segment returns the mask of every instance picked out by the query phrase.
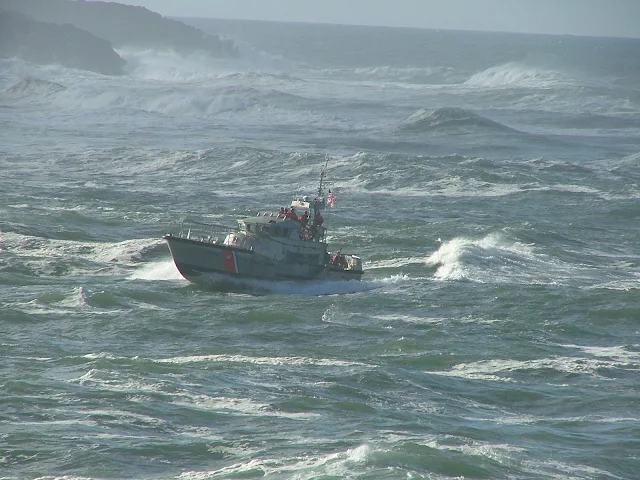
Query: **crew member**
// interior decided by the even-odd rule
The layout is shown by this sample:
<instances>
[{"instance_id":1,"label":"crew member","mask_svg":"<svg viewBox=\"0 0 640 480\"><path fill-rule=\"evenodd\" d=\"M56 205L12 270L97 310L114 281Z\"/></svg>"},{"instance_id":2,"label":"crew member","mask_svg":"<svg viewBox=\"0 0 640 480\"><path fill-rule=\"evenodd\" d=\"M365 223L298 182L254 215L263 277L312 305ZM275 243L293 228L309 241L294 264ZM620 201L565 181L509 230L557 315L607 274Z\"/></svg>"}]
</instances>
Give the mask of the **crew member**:
<instances>
[{"instance_id":1,"label":"crew member","mask_svg":"<svg viewBox=\"0 0 640 480\"><path fill-rule=\"evenodd\" d=\"M305 211L304 213L299 216L299 220L301 223L303 228L305 228L306 227L308 223L309 217L308 211Z\"/></svg>"}]
</instances>

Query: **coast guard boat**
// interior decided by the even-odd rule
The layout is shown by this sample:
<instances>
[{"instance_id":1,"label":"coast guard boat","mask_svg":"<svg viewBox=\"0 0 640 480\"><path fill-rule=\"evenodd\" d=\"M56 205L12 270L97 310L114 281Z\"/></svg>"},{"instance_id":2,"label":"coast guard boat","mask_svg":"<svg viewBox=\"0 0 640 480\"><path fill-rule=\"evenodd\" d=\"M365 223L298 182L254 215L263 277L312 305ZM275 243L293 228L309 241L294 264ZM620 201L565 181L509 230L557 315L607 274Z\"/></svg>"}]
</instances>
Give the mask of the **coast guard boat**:
<instances>
[{"instance_id":1,"label":"coast guard boat","mask_svg":"<svg viewBox=\"0 0 640 480\"><path fill-rule=\"evenodd\" d=\"M178 234L168 233L162 237L167 242L176 267L184 278L196 284L207 284L222 279L237 280L248 279L269 280L360 280L364 272L361 258L354 254L330 251L326 239L327 230L321 213L327 206L332 207L336 199L330 189L325 197L323 186L325 174L323 169L320 179L316 197L305 196L293 200L287 209L282 208L278 211L260 212L257 216L238 219L236 230L216 236L216 230L221 230L221 226L199 224L196 233L190 226L185 234L184 222Z\"/></svg>"}]
</instances>

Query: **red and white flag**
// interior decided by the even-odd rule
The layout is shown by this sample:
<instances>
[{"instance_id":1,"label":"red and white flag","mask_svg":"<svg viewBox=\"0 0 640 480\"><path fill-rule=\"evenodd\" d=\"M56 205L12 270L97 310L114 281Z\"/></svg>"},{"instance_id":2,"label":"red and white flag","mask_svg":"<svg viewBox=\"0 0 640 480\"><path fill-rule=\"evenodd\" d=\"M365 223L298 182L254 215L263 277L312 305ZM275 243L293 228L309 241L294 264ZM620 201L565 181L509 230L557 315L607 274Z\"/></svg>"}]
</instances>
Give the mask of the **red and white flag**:
<instances>
[{"instance_id":1,"label":"red and white flag","mask_svg":"<svg viewBox=\"0 0 640 480\"><path fill-rule=\"evenodd\" d=\"M337 199L337 198L330 190L328 193L327 200L327 204L329 207L333 207Z\"/></svg>"}]
</instances>

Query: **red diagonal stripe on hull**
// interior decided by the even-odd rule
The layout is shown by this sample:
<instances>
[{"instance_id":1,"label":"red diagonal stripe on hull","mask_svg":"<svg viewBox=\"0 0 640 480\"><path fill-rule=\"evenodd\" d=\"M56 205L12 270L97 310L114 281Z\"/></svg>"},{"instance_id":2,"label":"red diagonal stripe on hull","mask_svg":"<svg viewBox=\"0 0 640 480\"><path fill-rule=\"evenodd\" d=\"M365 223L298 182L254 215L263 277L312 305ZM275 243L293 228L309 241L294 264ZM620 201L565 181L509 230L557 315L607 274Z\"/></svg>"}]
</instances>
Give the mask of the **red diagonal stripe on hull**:
<instances>
[{"instance_id":1,"label":"red diagonal stripe on hull","mask_svg":"<svg viewBox=\"0 0 640 480\"><path fill-rule=\"evenodd\" d=\"M227 249L222 250L224 265L225 271L232 273L238 273L235 255L234 251Z\"/></svg>"}]
</instances>

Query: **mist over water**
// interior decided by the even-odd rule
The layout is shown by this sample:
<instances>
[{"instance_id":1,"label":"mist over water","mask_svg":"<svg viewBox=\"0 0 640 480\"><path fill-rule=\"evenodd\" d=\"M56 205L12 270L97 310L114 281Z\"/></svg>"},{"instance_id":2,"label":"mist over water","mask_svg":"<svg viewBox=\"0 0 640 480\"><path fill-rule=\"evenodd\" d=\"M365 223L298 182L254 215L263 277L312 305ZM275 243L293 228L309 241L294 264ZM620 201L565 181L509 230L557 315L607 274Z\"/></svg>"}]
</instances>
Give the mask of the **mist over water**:
<instances>
[{"instance_id":1,"label":"mist over water","mask_svg":"<svg viewBox=\"0 0 640 480\"><path fill-rule=\"evenodd\" d=\"M640 475L638 413L640 251L638 247L640 123L639 73L630 53L640 46L636 40L205 20L192 21L200 28L232 39L240 45L240 58L223 59L153 50L118 49L127 62L127 75L112 77L55 66L40 67L14 59L0 59L0 353L0 431L2 475L7 478L452 478L636 478ZM236 218L286 205L294 195L313 192L328 154L328 181L339 200L326 216L331 248L361 254L366 272L362 282L244 282L240 293L224 279L205 291L186 282L176 270L161 235L179 231L182 218L234 226Z\"/></svg>"}]
</instances>

